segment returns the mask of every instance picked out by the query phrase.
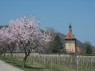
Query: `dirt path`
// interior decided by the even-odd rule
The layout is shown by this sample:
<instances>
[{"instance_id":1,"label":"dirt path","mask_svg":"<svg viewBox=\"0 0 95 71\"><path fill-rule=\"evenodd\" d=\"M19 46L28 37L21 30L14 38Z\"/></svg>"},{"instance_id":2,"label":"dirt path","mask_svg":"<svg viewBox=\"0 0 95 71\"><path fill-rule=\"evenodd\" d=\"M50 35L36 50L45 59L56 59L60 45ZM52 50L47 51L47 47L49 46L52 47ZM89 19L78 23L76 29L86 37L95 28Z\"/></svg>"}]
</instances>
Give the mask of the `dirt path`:
<instances>
[{"instance_id":1,"label":"dirt path","mask_svg":"<svg viewBox=\"0 0 95 71\"><path fill-rule=\"evenodd\" d=\"M0 71L24 71L22 70L21 70L15 67L4 62L5 61L0 60Z\"/></svg>"}]
</instances>

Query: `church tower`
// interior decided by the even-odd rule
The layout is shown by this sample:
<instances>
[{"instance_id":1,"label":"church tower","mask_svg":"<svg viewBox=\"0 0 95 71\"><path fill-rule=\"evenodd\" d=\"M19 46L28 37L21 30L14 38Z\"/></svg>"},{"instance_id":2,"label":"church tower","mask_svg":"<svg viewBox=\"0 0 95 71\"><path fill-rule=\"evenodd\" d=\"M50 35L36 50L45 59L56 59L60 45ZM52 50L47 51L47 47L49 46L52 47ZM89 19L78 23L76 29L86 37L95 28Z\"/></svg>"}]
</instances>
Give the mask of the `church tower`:
<instances>
[{"instance_id":1,"label":"church tower","mask_svg":"<svg viewBox=\"0 0 95 71\"><path fill-rule=\"evenodd\" d=\"M65 48L67 53L69 53L74 54L76 51L76 39L72 32L72 27L70 23L69 27L69 31L65 38Z\"/></svg>"}]
</instances>

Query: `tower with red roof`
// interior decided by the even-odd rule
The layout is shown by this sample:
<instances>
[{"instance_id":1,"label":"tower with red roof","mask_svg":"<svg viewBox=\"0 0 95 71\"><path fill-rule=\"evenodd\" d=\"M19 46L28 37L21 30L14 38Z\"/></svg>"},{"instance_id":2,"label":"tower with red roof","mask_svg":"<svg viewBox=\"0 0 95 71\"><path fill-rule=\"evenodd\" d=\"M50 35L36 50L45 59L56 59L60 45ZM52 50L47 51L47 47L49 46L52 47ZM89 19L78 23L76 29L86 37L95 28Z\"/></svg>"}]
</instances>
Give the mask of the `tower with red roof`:
<instances>
[{"instance_id":1,"label":"tower with red roof","mask_svg":"<svg viewBox=\"0 0 95 71\"><path fill-rule=\"evenodd\" d=\"M72 32L72 27L70 23L69 27L69 31L65 38L65 48L67 53L75 53L76 51L76 39Z\"/></svg>"}]
</instances>

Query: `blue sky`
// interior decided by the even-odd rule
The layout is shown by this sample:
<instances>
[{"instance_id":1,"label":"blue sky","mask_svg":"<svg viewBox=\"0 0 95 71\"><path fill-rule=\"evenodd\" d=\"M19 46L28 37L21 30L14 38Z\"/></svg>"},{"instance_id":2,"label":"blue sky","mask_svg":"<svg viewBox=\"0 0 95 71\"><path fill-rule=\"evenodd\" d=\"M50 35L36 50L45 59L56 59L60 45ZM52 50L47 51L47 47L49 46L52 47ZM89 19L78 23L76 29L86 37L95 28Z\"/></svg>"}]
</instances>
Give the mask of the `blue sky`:
<instances>
[{"instance_id":1,"label":"blue sky","mask_svg":"<svg viewBox=\"0 0 95 71\"><path fill-rule=\"evenodd\" d=\"M95 44L95 31L94 33L95 29L95 0L0 0L0 25L4 25L8 24L8 23L11 19L15 19L19 18L23 16L35 16L40 22L42 30L43 29L45 29L47 27L53 27L55 30L64 34L67 34L68 30L68 27L71 21L71 23L73 28L73 32L77 39L78 39L83 42L86 41L90 41L94 46Z\"/></svg>"}]
</instances>

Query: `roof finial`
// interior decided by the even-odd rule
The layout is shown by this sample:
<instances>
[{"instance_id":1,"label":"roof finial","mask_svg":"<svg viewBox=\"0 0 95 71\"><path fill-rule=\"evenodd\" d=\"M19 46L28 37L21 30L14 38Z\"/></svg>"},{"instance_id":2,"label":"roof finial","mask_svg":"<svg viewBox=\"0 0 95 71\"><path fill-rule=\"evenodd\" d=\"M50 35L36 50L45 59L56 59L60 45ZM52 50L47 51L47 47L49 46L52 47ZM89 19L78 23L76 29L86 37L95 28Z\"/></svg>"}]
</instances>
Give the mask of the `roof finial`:
<instances>
[{"instance_id":1,"label":"roof finial","mask_svg":"<svg viewBox=\"0 0 95 71\"><path fill-rule=\"evenodd\" d=\"M69 32L73 32L72 31L71 21L69 27Z\"/></svg>"}]
</instances>

